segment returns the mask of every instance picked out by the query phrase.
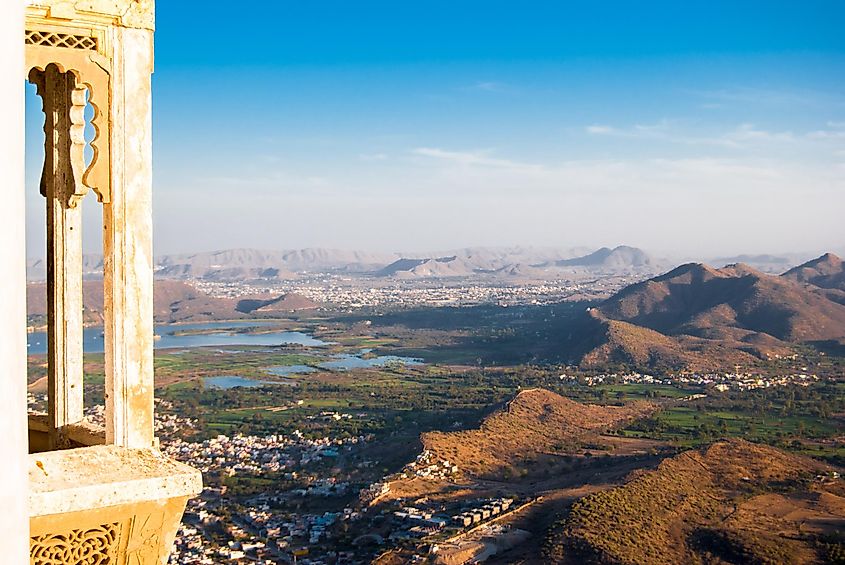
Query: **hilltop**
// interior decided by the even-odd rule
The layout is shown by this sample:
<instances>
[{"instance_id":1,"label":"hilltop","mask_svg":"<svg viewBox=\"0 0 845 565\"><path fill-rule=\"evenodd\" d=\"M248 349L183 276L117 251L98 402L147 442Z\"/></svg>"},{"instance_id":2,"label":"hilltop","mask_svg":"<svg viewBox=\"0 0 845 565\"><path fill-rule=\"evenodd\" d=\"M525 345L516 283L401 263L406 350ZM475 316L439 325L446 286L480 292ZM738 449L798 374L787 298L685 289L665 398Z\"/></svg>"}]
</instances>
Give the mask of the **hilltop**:
<instances>
[{"instance_id":1,"label":"hilltop","mask_svg":"<svg viewBox=\"0 0 845 565\"><path fill-rule=\"evenodd\" d=\"M842 340L845 336L845 306L832 294L837 289L826 289L799 281L803 279L834 283L837 272L834 256L825 256L778 276L762 273L746 265L731 265L718 269L702 264L686 264L660 276L627 287L591 310L582 340L592 346L581 358L585 365L624 363L640 366L683 367L703 368L714 363L746 363L775 355L788 354L792 344Z\"/></svg>"},{"instance_id":2,"label":"hilltop","mask_svg":"<svg viewBox=\"0 0 845 565\"><path fill-rule=\"evenodd\" d=\"M635 471L624 486L590 495L575 503L565 520L552 529L546 547L546 562L567 563L607 563L639 565L685 563L815 563L826 561L830 547L820 539L845 528L845 486L842 481L824 482L815 480L816 475L832 470L816 460L784 452L774 448L734 439L718 442L703 450L688 451L662 462L654 471Z\"/></svg>"},{"instance_id":3,"label":"hilltop","mask_svg":"<svg viewBox=\"0 0 845 565\"><path fill-rule=\"evenodd\" d=\"M218 320L231 320L250 317L271 316L275 313L313 309L319 307L317 303L294 293L277 296L260 296L240 298L219 297L211 296L198 290L187 282L171 280L156 280L154 284L154 318L157 323L195 322ZM103 280L84 280L83 285L83 320L87 326L100 326L103 322ZM45 320L47 313L46 283L29 283L27 295L27 315L32 320Z\"/></svg>"},{"instance_id":4,"label":"hilltop","mask_svg":"<svg viewBox=\"0 0 845 565\"><path fill-rule=\"evenodd\" d=\"M418 259L402 258L379 270L373 274L378 277L397 277L406 278L410 277L421 278L448 277L465 277L476 273L476 268L466 261L455 256L446 257Z\"/></svg>"},{"instance_id":5,"label":"hilltop","mask_svg":"<svg viewBox=\"0 0 845 565\"><path fill-rule=\"evenodd\" d=\"M565 452L574 448L581 442L596 438L601 433L648 414L655 408L649 404L637 404L625 406L605 406L582 404L543 389L524 390L502 408L485 418L478 429L453 432L430 432L422 435L421 440L425 449L431 452L435 459L447 460L456 465L464 474L475 477L497 478L508 474L511 468L540 454L551 452Z\"/></svg>"},{"instance_id":6,"label":"hilltop","mask_svg":"<svg viewBox=\"0 0 845 565\"><path fill-rule=\"evenodd\" d=\"M839 257L832 253L828 253L818 258L798 266L784 273L782 277L798 282L807 284L826 289L832 289L845 292L845 262Z\"/></svg>"},{"instance_id":7,"label":"hilltop","mask_svg":"<svg viewBox=\"0 0 845 565\"><path fill-rule=\"evenodd\" d=\"M598 267L612 270L655 267L656 261L641 249L623 245L612 249L604 247L587 255L557 262L556 266L567 267L577 266L582 267Z\"/></svg>"},{"instance_id":8,"label":"hilltop","mask_svg":"<svg viewBox=\"0 0 845 565\"><path fill-rule=\"evenodd\" d=\"M726 256L713 258L706 262L710 264L719 267L736 264L746 264L760 271L772 274L780 274L808 260L812 256L804 254L791 253L787 254L742 254L731 256Z\"/></svg>"}]
</instances>

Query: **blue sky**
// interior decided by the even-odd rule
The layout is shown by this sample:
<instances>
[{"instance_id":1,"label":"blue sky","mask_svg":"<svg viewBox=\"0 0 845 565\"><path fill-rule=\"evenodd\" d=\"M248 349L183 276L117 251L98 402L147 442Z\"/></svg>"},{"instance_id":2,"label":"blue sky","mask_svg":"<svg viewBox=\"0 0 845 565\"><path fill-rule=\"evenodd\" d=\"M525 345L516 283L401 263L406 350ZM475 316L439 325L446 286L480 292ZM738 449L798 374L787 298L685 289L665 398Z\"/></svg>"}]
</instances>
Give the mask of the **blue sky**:
<instances>
[{"instance_id":1,"label":"blue sky","mask_svg":"<svg viewBox=\"0 0 845 565\"><path fill-rule=\"evenodd\" d=\"M230 2L158 2L154 88L155 197L156 248L159 253L236 247L293 248L312 246L417 251L476 245L638 245L662 254L701 256L747 252L817 251L845 249L845 66L845 4L838 2L369 2L281 2L256 10L233 10ZM30 93L30 193L35 192L39 167L38 106ZM30 235L31 255L44 245L35 228ZM87 247L96 247L97 230L87 229ZM34 218L44 205L31 195Z\"/></svg>"}]
</instances>

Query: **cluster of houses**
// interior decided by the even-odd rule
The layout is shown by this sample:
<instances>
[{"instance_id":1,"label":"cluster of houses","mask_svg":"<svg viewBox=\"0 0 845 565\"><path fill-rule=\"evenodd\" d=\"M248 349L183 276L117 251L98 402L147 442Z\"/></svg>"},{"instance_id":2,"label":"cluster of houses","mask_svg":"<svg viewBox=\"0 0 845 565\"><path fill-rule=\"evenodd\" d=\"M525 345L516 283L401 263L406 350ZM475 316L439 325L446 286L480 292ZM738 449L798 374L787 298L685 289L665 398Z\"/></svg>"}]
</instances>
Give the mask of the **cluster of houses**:
<instances>
[{"instance_id":1,"label":"cluster of houses","mask_svg":"<svg viewBox=\"0 0 845 565\"><path fill-rule=\"evenodd\" d=\"M270 489L248 499L233 498L225 485L207 485L200 497L190 500L185 515L184 526L177 536L170 562L179 565L215 563L287 563L295 553L328 543L331 537L331 527L339 521L358 519L359 513L348 507L341 512L312 512L281 508L295 499L298 506L300 500L310 497L344 496L350 491L350 483L333 476L322 476L306 469L308 464L335 458L368 442L370 438L363 436L348 438L307 438L301 433L295 432L289 435L272 435L264 437L239 435L232 436L220 435L201 442L188 442L176 437L162 437L162 450L170 456L190 463L207 477L259 477L271 474L282 480L298 482L296 486L279 490ZM298 563L323 563L317 557L304 557Z\"/></svg>"},{"instance_id":2,"label":"cluster of houses","mask_svg":"<svg viewBox=\"0 0 845 565\"><path fill-rule=\"evenodd\" d=\"M390 492L390 486L389 482L376 482L361 490L359 494L359 503L363 506L369 506L383 496Z\"/></svg>"},{"instance_id":3,"label":"cluster of houses","mask_svg":"<svg viewBox=\"0 0 845 565\"><path fill-rule=\"evenodd\" d=\"M430 450L424 450L414 461L405 466L400 476L402 478L408 478L412 476L429 479L445 479L458 474L459 470L458 466L453 464L447 460L435 460L434 456Z\"/></svg>"},{"instance_id":4,"label":"cluster of houses","mask_svg":"<svg viewBox=\"0 0 845 565\"><path fill-rule=\"evenodd\" d=\"M820 380L816 374L799 373L786 375L766 376L747 373L726 373L721 375L707 375L703 377L713 384L714 389L724 392L731 390L749 390L785 386L802 386L806 387Z\"/></svg>"},{"instance_id":5,"label":"cluster of houses","mask_svg":"<svg viewBox=\"0 0 845 565\"><path fill-rule=\"evenodd\" d=\"M172 565L210 565L222 563L246 563L264 565L278 565L286 561L279 558L279 550L275 547L271 549L266 543L251 536L240 527L232 525L226 529L231 539L225 543L212 547L206 543L202 534L202 528L215 522L207 512L188 513L177 533L176 539L168 563ZM189 512L194 509L189 503ZM199 520L201 515L206 521Z\"/></svg>"},{"instance_id":6,"label":"cluster of houses","mask_svg":"<svg viewBox=\"0 0 845 565\"><path fill-rule=\"evenodd\" d=\"M668 385L672 384L671 380L667 377L662 379L651 375L632 372L633 373L621 374L616 373L593 375L571 375L563 374L559 375L559 380L574 383L582 383L588 386L595 386L603 384L639 384Z\"/></svg>"},{"instance_id":7,"label":"cluster of houses","mask_svg":"<svg viewBox=\"0 0 845 565\"><path fill-rule=\"evenodd\" d=\"M326 530L339 520L348 520L356 518L358 514L347 508L342 512L325 512L321 514L307 514L285 515L264 510L249 510L240 516L241 520L249 530L266 539L273 539L277 548L285 549L298 540L308 540L308 544L316 544L325 539L327 535Z\"/></svg>"},{"instance_id":8,"label":"cluster of houses","mask_svg":"<svg viewBox=\"0 0 845 565\"><path fill-rule=\"evenodd\" d=\"M693 372L674 374L661 377L636 372L619 374L615 373L592 375L582 375L562 374L558 376L560 380L574 384L579 383L590 387L605 384L624 384L671 385L700 386L705 387L711 386L716 390L724 392L730 390L749 390L793 385L802 386L808 386L820 380L817 375L804 372L782 375L763 375L737 371L720 373L699 373Z\"/></svg>"},{"instance_id":9,"label":"cluster of houses","mask_svg":"<svg viewBox=\"0 0 845 565\"><path fill-rule=\"evenodd\" d=\"M424 535L438 531L444 528L448 522L446 518L439 516L435 516L432 512L412 507L404 507L393 513L394 517L409 524L408 532L419 535Z\"/></svg>"},{"instance_id":10,"label":"cluster of houses","mask_svg":"<svg viewBox=\"0 0 845 565\"><path fill-rule=\"evenodd\" d=\"M169 438L177 436L187 436L192 434L197 428L197 422L195 419L178 416L174 413L174 408L171 402L157 398L155 400L155 419L154 423L156 436L162 438ZM100 404L85 408L85 416L86 420L98 426L105 427L105 406Z\"/></svg>"},{"instance_id":11,"label":"cluster of houses","mask_svg":"<svg viewBox=\"0 0 845 565\"><path fill-rule=\"evenodd\" d=\"M215 470L229 476L240 474L258 475L269 472L281 472L327 458L337 458L341 451L366 442L366 437L308 439L296 432L290 436L272 435L264 437L239 435L232 436L220 435L202 442L189 442L179 439L172 439L162 446L168 456L185 461L190 461L191 465L205 473Z\"/></svg>"},{"instance_id":12,"label":"cluster of houses","mask_svg":"<svg viewBox=\"0 0 845 565\"><path fill-rule=\"evenodd\" d=\"M513 503L513 499L507 498L501 498L492 500L481 506L466 510L459 514L452 517L452 523L456 526L460 528L468 527L482 522L490 518L507 511Z\"/></svg>"}]
</instances>

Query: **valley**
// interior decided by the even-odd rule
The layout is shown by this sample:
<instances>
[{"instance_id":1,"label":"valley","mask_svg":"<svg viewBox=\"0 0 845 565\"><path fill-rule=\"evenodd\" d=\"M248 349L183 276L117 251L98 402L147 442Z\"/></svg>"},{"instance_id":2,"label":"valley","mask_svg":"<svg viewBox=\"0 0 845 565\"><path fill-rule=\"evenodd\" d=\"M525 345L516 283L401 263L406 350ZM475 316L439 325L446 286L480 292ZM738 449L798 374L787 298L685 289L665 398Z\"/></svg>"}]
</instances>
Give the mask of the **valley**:
<instances>
[{"instance_id":1,"label":"valley","mask_svg":"<svg viewBox=\"0 0 845 565\"><path fill-rule=\"evenodd\" d=\"M241 559L310 560L316 563L503 563L592 562L661 562L635 552L636 540L657 534L659 543L679 543L685 559L706 563L729 562L733 554L769 556L774 543L748 527L756 519L776 520L791 541L783 554L821 562L843 545L828 525L800 532L777 508L825 521L842 519L840 473L845 459L845 358L836 352L841 339L836 257L825 256L781 277L742 267L683 266L659 276L607 274L574 282L496 285L469 279L370 284L371 279L339 280L333 292L316 283L160 279L156 284L155 372L159 439L169 456L201 466L206 487L203 495L189 504L172 563ZM744 469L778 457L828 478L823 483L800 473L754 483L755 495L726 526L714 527L713 517L728 511L744 490L712 491L719 503L700 515L694 503L665 518L666 533L640 533L639 515L613 505L619 497L650 497L669 469L688 467L715 449L741 452ZM85 333L85 400L90 420L102 413L104 386L101 330L94 316ZM46 387L43 336L34 326L30 339L30 410L43 411ZM630 540L607 534L603 513L630 522ZM724 469L713 470L712 485L722 485ZM809 500L825 500L824 513Z\"/></svg>"}]
</instances>

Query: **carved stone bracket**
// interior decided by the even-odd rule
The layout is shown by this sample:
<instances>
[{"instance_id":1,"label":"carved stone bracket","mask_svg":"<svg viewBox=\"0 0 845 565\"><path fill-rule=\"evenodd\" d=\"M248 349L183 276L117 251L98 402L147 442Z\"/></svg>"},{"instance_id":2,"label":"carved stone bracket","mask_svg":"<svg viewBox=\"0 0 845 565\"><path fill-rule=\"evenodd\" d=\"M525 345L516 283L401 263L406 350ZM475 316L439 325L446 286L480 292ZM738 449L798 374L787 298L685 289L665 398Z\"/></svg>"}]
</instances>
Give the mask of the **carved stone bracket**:
<instances>
[{"instance_id":1,"label":"carved stone bracket","mask_svg":"<svg viewBox=\"0 0 845 565\"><path fill-rule=\"evenodd\" d=\"M111 90L110 64L107 58L93 50L41 44L27 43L27 63L30 70L28 80L36 85L44 105L45 118L45 164L44 173L48 172L49 152L58 149L51 136L65 136L57 127L66 128L71 144L66 155L72 174L73 187L69 186L65 199L67 206L74 207L90 188L95 192L101 203L111 202L110 181L111 171L108 128ZM85 109L89 103L93 110L91 122L95 135L90 143L92 154L91 162L86 166L84 157ZM67 125L52 123L50 112L62 112L65 107L70 121ZM65 85L57 89L53 83L44 79L60 74L65 75ZM42 173L42 195L46 179ZM30 30L27 35L29 39L34 32Z\"/></svg>"},{"instance_id":2,"label":"carved stone bracket","mask_svg":"<svg viewBox=\"0 0 845 565\"><path fill-rule=\"evenodd\" d=\"M38 94L42 99L44 113L45 157L40 186L42 195L49 198L56 198L69 208L74 208L89 189L81 182L84 170L85 125L86 87L78 83L73 73L62 72L56 65L51 64L43 71L34 70L30 72L29 80L36 85Z\"/></svg>"}]
</instances>

